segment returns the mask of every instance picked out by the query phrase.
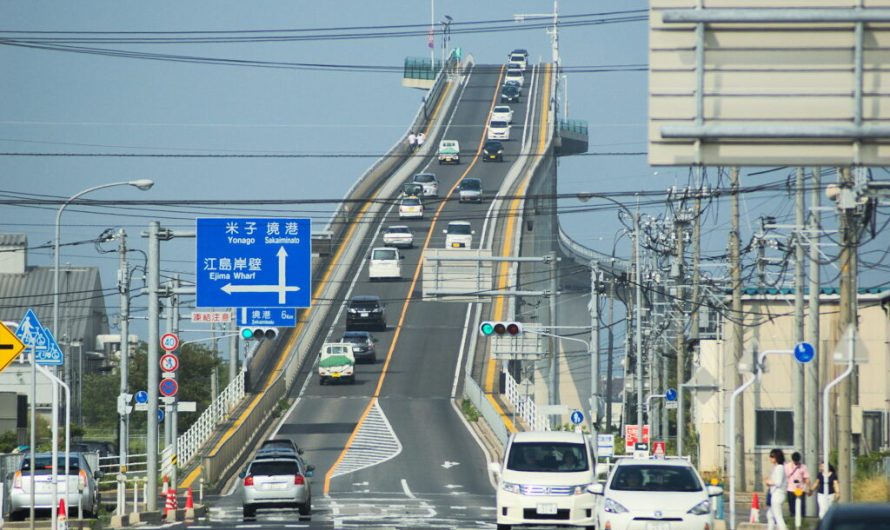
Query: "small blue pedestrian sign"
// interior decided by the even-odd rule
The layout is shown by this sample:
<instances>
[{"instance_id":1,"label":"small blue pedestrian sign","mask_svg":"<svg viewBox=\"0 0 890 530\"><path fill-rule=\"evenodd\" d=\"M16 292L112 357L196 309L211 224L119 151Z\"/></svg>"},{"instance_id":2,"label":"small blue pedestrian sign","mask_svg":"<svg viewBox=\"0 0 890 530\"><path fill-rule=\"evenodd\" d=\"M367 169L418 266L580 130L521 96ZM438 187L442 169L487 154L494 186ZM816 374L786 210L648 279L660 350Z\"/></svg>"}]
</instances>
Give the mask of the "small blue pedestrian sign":
<instances>
[{"instance_id":1,"label":"small blue pedestrian sign","mask_svg":"<svg viewBox=\"0 0 890 530\"><path fill-rule=\"evenodd\" d=\"M797 360L802 363L807 363L811 361L815 356L815 349L811 343L805 342L801 342L796 344L794 348L794 355Z\"/></svg>"},{"instance_id":2,"label":"small blue pedestrian sign","mask_svg":"<svg viewBox=\"0 0 890 530\"><path fill-rule=\"evenodd\" d=\"M135 402L139 404L144 404L148 403L149 397L147 392L143 390L136 392L134 398L135 398Z\"/></svg>"},{"instance_id":3,"label":"small blue pedestrian sign","mask_svg":"<svg viewBox=\"0 0 890 530\"><path fill-rule=\"evenodd\" d=\"M290 327L295 327L297 322L297 313L295 308L248 307L237 308L238 322L238 326L266 326L283 328Z\"/></svg>"},{"instance_id":4,"label":"small blue pedestrian sign","mask_svg":"<svg viewBox=\"0 0 890 530\"><path fill-rule=\"evenodd\" d=\"M163 409L159 408L157 411L157 415L158 421L159 423L163 422L165 417L165 413Z\"/></svg>"},{"instance_id":5,"label":"small blue pedestrian sign","mask_svg":"<svg viewBox=\"0 0 890 530\"><path fill-rule=\"evenodd\" d=\"M571 415L570 419L573 425L580 425L584 420L584 416L582 412L578 410L574 410Z\"/></svg>"},{"instance_id":6,"label":"small blue pedestrian sign","mask_svg":"<svg viewBox=\"0 0 890 530\"><path fill-rule=\"evenodd\" d=\"M676 389L672 388L668 388L665 393L665 399L668 401L675 401L677 398L677 393Z\"/></svg>"},{"instance_id":7,"label":"small blue pedestrian sign","mask_svg":"<svg viewBox=\"0 0 890 530\"><path fill-rule=\"evenodd\" d=\"M17 329L15 334L26 347L25 351L29 354L33 351L35 362L40 365L49 366L60 366L64 364L64 356L52 333L41 324L33 310L28 309Z\"/></svg>"},{"instance_id":8,"label":"small blue pedestrian sign","mask_svg":"<svg viewBox=\"0 0 890 530\"><path fill-rule=\"evenodd\" d=\"M196 307L257 307L302 308L309 307L311 299L311 220L307 218L197 218L196 223Z\"/></svg>"}]
</instances>

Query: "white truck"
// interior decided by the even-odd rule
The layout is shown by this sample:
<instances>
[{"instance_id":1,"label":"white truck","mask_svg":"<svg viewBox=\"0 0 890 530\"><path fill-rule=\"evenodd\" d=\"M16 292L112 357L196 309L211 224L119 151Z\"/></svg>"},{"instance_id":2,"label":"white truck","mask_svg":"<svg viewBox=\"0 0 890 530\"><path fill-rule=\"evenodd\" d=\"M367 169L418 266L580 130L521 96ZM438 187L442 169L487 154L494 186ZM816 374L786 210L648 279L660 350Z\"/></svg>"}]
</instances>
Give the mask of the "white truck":
<instances>
[{"instance_id":1,"label":"white truck","mask_svg":"<svg viewBox=\"0 0 890 530\"><path fill-rule=\"evenodd\" d=\"M355 358L352 351L352 345L348 343L324 343L321 349L321 353L318 365L319 379L320 385L324 385L329 382L334 381L344 381L352 384L355 380L354 376Z\"/></svg>"},{"instance_id":2,"label":"white truck","mask_svg":"<svg viewBox=\"0 0 890 530\"><path fill-rule=\"evenodd\" d=\"M460 146L458 140L449 140L445 139L440 142L438 152L438 164L450 163L459 164L460 162Z\"/></svg>"}]
</instances>

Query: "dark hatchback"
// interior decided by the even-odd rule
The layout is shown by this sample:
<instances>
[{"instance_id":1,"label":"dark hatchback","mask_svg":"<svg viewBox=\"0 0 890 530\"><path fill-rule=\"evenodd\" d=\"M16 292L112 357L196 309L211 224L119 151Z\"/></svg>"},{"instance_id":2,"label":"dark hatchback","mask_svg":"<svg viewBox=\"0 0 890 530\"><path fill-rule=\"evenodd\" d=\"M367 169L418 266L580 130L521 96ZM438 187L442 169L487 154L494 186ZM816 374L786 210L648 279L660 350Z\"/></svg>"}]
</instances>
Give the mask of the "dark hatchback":
<instances>
[{"instance_id":1,"label":"dark hatchback","mask_svg":"<svg viewBox=\"0 0 890 530\"><path fill-rule=\"evenodd\" d=\"M500 100L502 103L511 102L520 102L520 90L516 87L512 85L504 85L501 91Z\"/></svg>"},{"instance_id":2,"label":"dark hatchback","mask_svg":"<svg viewBox=\"0 0 890 530\"><path fill-rule=\"evenodd\" d=\"M503 144L499 141L490 140L485 143L483 147L483 161L503 161L503 153L504 149Z\"/></svg>"},{"instance_id":3,"label":"dark hatchback","mask_svg":"<svg viewBox=\"0 0 890 530\"><path fill-rule=\"evenodd\" d=\"M365 362L372 363L376 362L376 344L377 340L367 331L347 331L341 338L341 342L352 344L352 352L357 362Z\"/></svg>"},{"instance_id":4,"label":"dark hatchback","mask_svg":"<svg viewBox=\"0 0 890 530\"><path fill-rule=\"evenodd\" d=\"M372 328L379 330L386 330L386 325L385 306L378 295L360 295L352 298L347 309L346 326L347 332L361 327Z\"/></svg>"}]
</instances>

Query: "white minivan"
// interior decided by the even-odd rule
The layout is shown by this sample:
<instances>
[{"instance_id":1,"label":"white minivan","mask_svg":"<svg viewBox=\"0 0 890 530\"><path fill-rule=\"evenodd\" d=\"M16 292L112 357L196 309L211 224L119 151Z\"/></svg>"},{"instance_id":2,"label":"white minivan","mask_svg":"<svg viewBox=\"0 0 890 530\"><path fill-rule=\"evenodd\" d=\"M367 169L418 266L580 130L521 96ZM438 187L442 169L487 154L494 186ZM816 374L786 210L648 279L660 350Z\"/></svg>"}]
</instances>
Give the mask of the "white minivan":
<instances>
[{"instance_id":1,"label":"white minivan","mask_svg":"<svg viewBox=\"0 0 890 530\"><path fill-rule=\"evenodd\" d=\"M541 525L576 526L594 529L597 496L590 490L596 481L595 460L585 434L561 431L519 432L512 435L507 445L503 463L489 463L490 470L498 476L497 506L496 513L498 530L509 530L512 526L527 525Z\"/></svg>"},{"instance_id":2,"label":"white minivan","mask_svg":"<svg viewBox=\"0 0 890 530\"><path fill-rule=\"evenodd\" d=\"M474 233L470 222L466 221L453 221L448 223L447 228L443 231L446 235L446 239L445 248L471 248L472 244L472 237Z\"/></svg>"},{"instance_id":3,"label":"white minivan","mask_svg":"<svg viewBox=\"0 0 890 530\"><path fill-rule=\"evenodd\" d=\"M511 126L508 122L491 120L488 127L487 140L502 140L506 141L510 140L510 132Z\"/></svg>"},{"instance_id":4,"label":"white minivan","mask_svg":"<svg viewBox=\"0 0 890 530\"><path fill-rule=\"evenodd\" d=\"M377 247L372 249L369 258L370 262L369 269L369 280L397 279L401 278L401 261L403 257L396 248L388 247Z\"/></svg>"}]
</instances>

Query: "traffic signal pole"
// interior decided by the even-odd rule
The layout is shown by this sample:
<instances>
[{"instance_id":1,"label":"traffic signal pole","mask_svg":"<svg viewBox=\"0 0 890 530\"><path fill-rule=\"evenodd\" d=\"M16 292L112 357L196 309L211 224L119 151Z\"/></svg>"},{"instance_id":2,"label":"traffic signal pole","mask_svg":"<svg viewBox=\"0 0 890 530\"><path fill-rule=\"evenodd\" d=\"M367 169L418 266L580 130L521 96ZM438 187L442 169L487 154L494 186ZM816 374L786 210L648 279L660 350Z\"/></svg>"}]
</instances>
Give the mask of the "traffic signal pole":
<instances>
[{"instance_id":1,"label":"traffic signal pole","mask_svg":"<svg viewBox=\"0 0 890 530\"><path fill-rule=\"evenodd\" d=\"M159 356L159 320L160 244L159 235L160 225L158 221L150 221L148 235L148 267L147 273L148 299L147 374L147 385L148 401L146 438L147 468L147 484L146 511L157 511L158 489L157 479L158 467L158 425L157 416L158 412Z\"/></svg>"}]
</instances>

